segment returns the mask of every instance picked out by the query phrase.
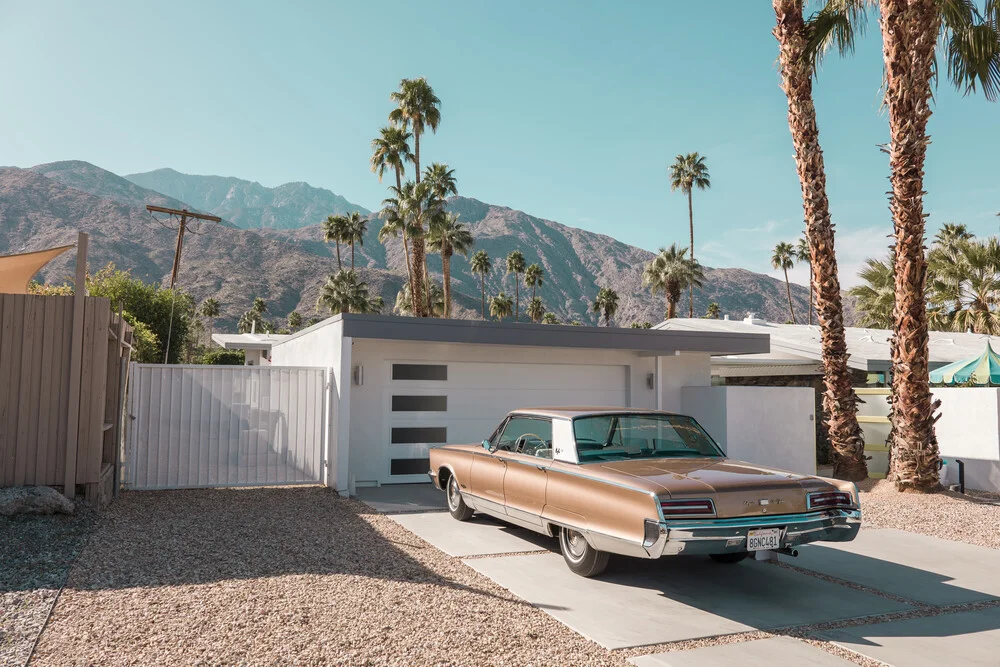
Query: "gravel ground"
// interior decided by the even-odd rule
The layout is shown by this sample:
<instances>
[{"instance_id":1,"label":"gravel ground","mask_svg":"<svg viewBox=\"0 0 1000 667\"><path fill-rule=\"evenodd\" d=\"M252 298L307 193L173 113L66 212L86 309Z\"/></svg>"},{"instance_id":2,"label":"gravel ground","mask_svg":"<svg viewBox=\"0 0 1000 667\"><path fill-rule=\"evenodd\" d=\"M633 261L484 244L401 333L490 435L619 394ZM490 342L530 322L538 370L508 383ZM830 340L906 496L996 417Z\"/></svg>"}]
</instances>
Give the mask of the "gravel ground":
<instances>
[{"instance_id":1,"label":"gravel ground","mask_svg":"<svg viewBox=\"0 0 1000 667\"><path fill-rule=\"evenodd\" d=\"M480 665L626 665L624 657L604 650L408 532L360 502L343 499L325 488L308 488L125 493L100 516L100 524L69 579L36 650L32 665L99 664L211 664Z\"/></svg>"},{"instance_id":2,"label":"gravel ground","mask_svg":"<svg viewBox=\"0 0 1000 667\"><path fill-rule=\"evenodd\" d=\"M0 517L0 626L0 666L23 665L27 659L58 592L64 583L71 566L86 541L93 524L93 513L82 508L76 515L28 516L10 518Z\"/></svg>"},{"instance_id":3,"label":"gravel ground","mask_svg":"<svg viewBox=\"0 0 1000 667\"><path fill-rule=\"evenodd\" d=\"M994 494L978 493L963 494L952 492L945 492L932 494L897 493L892 484L884 480L869 480L859 485L863 515L865 525L883 528L894 528L977 545L1000 549L1000 501Z\"/></svg>"}]
</instances>

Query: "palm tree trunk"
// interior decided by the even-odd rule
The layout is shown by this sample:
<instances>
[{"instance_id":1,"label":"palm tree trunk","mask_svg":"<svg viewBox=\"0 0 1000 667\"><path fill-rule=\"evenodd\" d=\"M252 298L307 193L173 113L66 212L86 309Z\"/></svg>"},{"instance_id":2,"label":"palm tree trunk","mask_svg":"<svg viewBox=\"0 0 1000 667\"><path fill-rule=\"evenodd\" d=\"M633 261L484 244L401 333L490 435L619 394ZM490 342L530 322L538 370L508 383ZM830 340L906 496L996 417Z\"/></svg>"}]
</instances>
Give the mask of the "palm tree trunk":
<instances>
[{"instance_id":1,"label":"palm tree trunk","mask_svg":"<svg viewBox=\"0 0 1000 667\"><path fill-rule=\"evenodd\" d=\"M413 274L410 257L410 253L405 223L402 232L402 242L407 272L407 278L410 289L411 299L414 292ZM401 189L401 173L398 167L395 169L397 185L397 194ZM411 309L412 311L412 302Z\"/></svg>"},{"instance_id":2,"label":"palm tree trunk","mask_svg":"<svg viewBox=\"0 0 1000 667\"><path fill-rule=\"evenodd\" d=\"M933 405L929 385L928 346L928 323L925 299L926 261L923 244L925 227L923 209L923 170L928 140L926 130L931 111L930 103L934 53L941 18L936 0L879 0L885 69L885 98L888 110L890 133L889 152L891 192L890 201L895 237L894 259L895 291L892 391L894 440L890 476L899 490L931 491L939 487L938 467L939 453L934 431Z\"/></svg>"},{"instance_id":3,"label":"palm tree trunk","mask_svg":"<svg viewBox=\"0 0 1000 667\"><path fill-rule=\"evenodd\" d=\"M425 243L423 237L412 237L413 255L412 259L414 272L413 287L411 293L411 303L413 312L415 317L425 317L424 279L422 269L425 262Z\"/></svg>"},{"instance_id":4,"label":"palm tree trunk","mask_svg":"<svg viewBox=\"0 0 1000 667\"><path fill-rule=\"evenodd\" d=\"M787 272L787 267L784 270L784 276L786 284L786 292L787 296L790 315L792 323L796 325L796 323L790 291L790 285Z\"/></svg>"},{"instance_id":5,"label":"palm tree trunk","mask_svg":"<svg viewBox=\"0 0 1000 667\"><path fill-rule=\"evenodd\" d=\"M779 60L783 88L788 100L788 122L794 145L796 165L803 195L804 216L812 261L810 268L817 291L817 318L820 326L824 381L823 407L834 457L834 477L858 482L868 476L864 453L864 437L857 420L857 397L853 389L847 354L840 286L834 244L834 231L829 211L823 155L819 142L815 108L812 97L812 73L803 58L806 41L802 11L802 0L772 0L778 24L773 32L779 43Z\"/></svg>"},{"instance_id":6,"label":"palm tree trunk","mask_svg":"<svg viewBox=\"0 0 1000 667\"><path fill-rule=\"evenodd\" d=\"M342 265L340 249L340 242L336 240L336 253L338 265L338 271L342 270Z\"/></svg>"},{"instance_id":7,"label":"palm tree trunk","mask_svg":"<svg viewBox=\"0 0 1000 667\"><path fill-rule=\"evenodd\" d=\"M351 271L354 272L355 268L355 245L353 240L350 245L351 249Z\"/></svg>"},{"instance_id":8,"label":"palm tree trunk","mask_svg":"<svg viewBox=\"0 0 1000 667\"><path fill-rule=\"evenodd\" d=\"M676 305L676 301L672 300L668 298L667 319L672 319L675 317Z\"/></svg>"},{"instance_id":9,"label":"palm tree trunk","mask_svg":"<svg viewBox=\"0 0 1000 667\"><path fill-rule=\"evenodd\" d=\"M486 312L485 286L485 285L485 273L481 275L481 279L482 301L482 317L484 321L487 319Z\"/></svg>"},{"instance_id":10,"label":"palm tree trunk","mask_svg":"<svg viewBox=\"0 0 1000 667\"><path fill-rule=\"evenodd\" d=\"M451 282L450 261L451 253L443 250L441 254L442 260L443 283L444 298L445 302L444 311L444 316L446 319L450 318L451 308Z\"/></svg>"},{"instance_id":11,"label":"palm tree trunk","mask_svg":"<svg viewBox=\"0 0 1000 667\"><path fill-rule=\"evenodd\" d=\"M514 317L514 322L518 321L519 311L519 274L515 272L515 296L516 294Z\"/></svg>"},{"instance_id":12,"label":"palm tree trunk","mask_svg":"<svg viewBox=\"0 0 1000 667\"><path fill-rule=\"evenodd\" d=\"M687 192L688 197L689 213L690 248L690 257L693 261L695 258L694 238L693 215L692 190L690 187ZM693 299L693 291L694 287L692 283L689 287L689 318L694 318Z\"/></svg>"}]
</instances>

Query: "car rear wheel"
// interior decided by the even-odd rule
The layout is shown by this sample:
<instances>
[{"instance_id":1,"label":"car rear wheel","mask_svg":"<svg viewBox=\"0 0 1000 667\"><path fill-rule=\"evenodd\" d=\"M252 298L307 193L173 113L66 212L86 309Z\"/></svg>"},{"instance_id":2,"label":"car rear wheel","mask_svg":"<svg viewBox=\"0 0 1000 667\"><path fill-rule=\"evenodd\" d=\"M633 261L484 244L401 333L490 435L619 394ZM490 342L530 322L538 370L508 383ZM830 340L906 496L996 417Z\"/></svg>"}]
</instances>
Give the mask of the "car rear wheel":
<instances>
[{"instance_id":1,"label":"car rear wheel","mask_svg":"<svg viewBox=\"0 0 1000 667\"><path fill-rule=\"evenodd\" d=\"M608 563L610 553L597 550L590 546L582 534L571 529L563 528L560 532L560 549L570 570L579 575L586 577L596 576L604 571Z\"/></svg>"},{"instance_id":2,"label":"car rear wheel","mask_svg":"<svg viewBox=\"0 0 1000 667\"><path fill-rule=\"evenodd\" d=\"M446 489L447 501L449 512L456 520L465 521L472 517L474 511L466 505L461 495L456 477L452 474L449 478Z\"/></svg>"},{"instance_id":3,"label":"car rear wheel","mask_svg":"<svg viewBox=\"0 0 1000 667\"><path fill-rule=\"evenodd\" d=\"M718 554L711 554L710 558L716 562L730 564L741 562L749 556L749 552L744 551L742 552L730 552Z\"/></svg>"}]
</instances>

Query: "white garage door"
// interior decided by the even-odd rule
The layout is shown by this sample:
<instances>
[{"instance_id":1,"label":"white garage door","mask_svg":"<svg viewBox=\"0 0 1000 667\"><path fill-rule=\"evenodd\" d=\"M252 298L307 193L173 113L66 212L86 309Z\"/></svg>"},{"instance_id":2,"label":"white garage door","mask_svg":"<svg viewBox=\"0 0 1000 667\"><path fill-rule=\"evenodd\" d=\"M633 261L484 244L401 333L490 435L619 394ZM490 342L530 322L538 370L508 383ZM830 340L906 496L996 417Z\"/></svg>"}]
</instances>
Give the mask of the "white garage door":
<instances>
[{"instance_id":1,"label":"white garage door","mask_svg":"<svg viewBox=\"0 0 1000 667\"><path fill-rule=\"evenodd\" d=\"M429 447L438 444L479 442L490 435L505 414L513 409L537 406L628 406L628 367L612 365L586 365L495 363L459 363L433 364L399 361L389 363L390 380L384 402L386 428L382 484L427 481Z\"/></svg>"}]
</instances>

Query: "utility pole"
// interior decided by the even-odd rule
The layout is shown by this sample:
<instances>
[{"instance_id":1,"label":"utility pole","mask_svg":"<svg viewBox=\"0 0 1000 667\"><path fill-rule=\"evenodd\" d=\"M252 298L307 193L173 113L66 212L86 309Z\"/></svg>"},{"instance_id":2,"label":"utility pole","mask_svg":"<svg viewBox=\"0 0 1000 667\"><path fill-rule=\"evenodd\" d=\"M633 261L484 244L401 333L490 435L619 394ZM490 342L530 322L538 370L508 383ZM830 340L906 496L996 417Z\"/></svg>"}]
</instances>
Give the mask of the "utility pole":
<instances>
[{"instance_id":1,"label":"utility pole","mask_svg":"<svg viewBox=\"0 0 1000 667\"><path fill-rule=\"evenodd\" d=\"M172 330L174 303L176 296L174 289L179 272L184 236L187 230L187 223L189 218L199 220L221 222L221 217L191 212L186 209L174 209L147 204L146 208L150 213L157 212L166 213L172 216L176 215L180 217L175 254L171 276L170 287L172 294L171 310L166 343L164 350L164 364L168 362Z\"/></svg>"},{"instance_id":2,"label":"utility pole","mask_svg":"<svg viewBox=\"0 0 1000 667\"><path fill-rule=\"evenodd\" d=\"M171 214L171 216L176 215L180 217L175 254L171 275L170 288L174 288L178 275L183 245L183 240L187 224L189 218L193 219L217 222L221 222L221 218L205 214L189 212L186 208L182 210L150 205L145 206L149 212L158 212Z\"/></svg>"}]
</instances>

